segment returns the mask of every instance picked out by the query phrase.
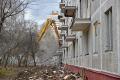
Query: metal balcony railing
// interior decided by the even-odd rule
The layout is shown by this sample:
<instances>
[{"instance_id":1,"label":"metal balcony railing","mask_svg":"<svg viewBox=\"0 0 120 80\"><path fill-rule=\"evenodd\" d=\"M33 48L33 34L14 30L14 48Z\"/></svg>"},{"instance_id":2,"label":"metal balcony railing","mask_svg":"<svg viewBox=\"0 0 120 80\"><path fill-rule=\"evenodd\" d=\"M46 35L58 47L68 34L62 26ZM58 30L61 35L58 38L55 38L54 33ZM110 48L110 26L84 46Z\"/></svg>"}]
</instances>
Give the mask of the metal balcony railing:
<instances>
[{"instance_id":1,"label":"metal balcony railing","mask_svg":"<svg viewBox=\"0 0 120 80\"><path fill-rule=\"evenodd\" d=\"M75 40L76 38L76 36L74 35L70 35L66 36L66 42L70 42Z\"/></svg>"}]
</instances>

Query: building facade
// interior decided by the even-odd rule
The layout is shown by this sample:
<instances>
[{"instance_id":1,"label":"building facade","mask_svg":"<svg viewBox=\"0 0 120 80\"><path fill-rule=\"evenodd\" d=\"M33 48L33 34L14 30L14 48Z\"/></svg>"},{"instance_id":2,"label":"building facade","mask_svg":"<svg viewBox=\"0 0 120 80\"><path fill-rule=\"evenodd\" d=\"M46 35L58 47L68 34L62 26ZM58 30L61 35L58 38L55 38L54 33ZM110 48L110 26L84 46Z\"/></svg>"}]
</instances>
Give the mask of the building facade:
<instances>
[{"instance_id":1,"label":"building facade","mask_svg":"<svg viewBox=\"0 0 120 80\"><path fill-rule=\"evenodd\" d=\"M85 78L88 80L120 80L120 32L119 34L120 30L120 0L61 0L60 4L60 8L61 8L60 14L58 17L62 24L60 28L57 29L61 30L61 37L63 41L62 43L63 43L61 47L63 51L63 54L62 61L65 66L74 72L80 72L83 76Z\"/></svg>"}]
</instances>

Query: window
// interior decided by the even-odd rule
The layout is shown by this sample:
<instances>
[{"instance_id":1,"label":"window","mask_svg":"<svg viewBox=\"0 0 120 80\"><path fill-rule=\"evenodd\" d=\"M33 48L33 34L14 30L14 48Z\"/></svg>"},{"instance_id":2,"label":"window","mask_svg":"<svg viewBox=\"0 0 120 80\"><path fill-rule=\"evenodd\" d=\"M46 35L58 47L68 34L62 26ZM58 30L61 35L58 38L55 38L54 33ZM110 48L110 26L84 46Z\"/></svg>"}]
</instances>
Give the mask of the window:
<instances>
[{"instance_id":1,"label":"window","mask_svg":"<svg viewBox=\"0 0 120 80\"><path fill-rule=\"evenodd\" d=\"M68 50L68 48L66 48L67 59L69 57Z\"/></svg>"},{"instance_id":2,"label":"window","mask_svg":"<svg viewBox=\"0 0 120 80\"><path fill-rule=\"evenodd\" d=\"M89 55L89 49L88 51L89 47L89 41L88 43L89 39L88 41L89 37L88 39L89 35L89 31L84 32L81 34L83 34L82 37L82 54L85 56Z\"/></svg>"},{"instance_id":3,"label":"window","mask_svg":"<svg viewBox=\"0 0 120 80\"><path fill-rule=\"evenodd\" d=\"M64 58L66 58L65 49L64 51Z\"/></svg>"},{"instance_id":4,"label":"window","mask_svg":"<svg viewBox=\"0 0 120 80\"><path fill-rule=\"evenodd\" d=\"M78 57L78 39L76 39L76 57Z\"/></svg>"},{"instance_id":5,"label":"window","mask_svg":"<svg viewBox=\"0 0 120 80\"><path fill-rule=\"evenodd\" d=\"M85 32L85 55L89 55L88 48L88 43L89 39L88 41L89 37L88 39L89 35L89 31Z\"/></svg>"},{"instance_id":6,"label":"window","mask_svg":"<svg viewBox=\"0 0 120 80\"><path fill-rule=\"evenodd\" d=\"M77 5L76 14L77 19L79 15L78 14L78 7Z\"/></svg>"},{"instance_id":7,"label":"window","mask_svg":"<svg viewBox=\"0 0 120 80\"><path fill-rule=\"evenodd\" d=\"M88 0L86 0L86 5L88 9Z\"/></svg>"},{"instance_id":8,"label":"window","mask_svg":"<svg viewBox=\"0 0 120 80\"><path fill-rule=\"evenodd\" d=\"M82 18L82 7L81 0L80 1L80 18Z\"/></svg>"},{"instance_id":9,"label":"window","mask_svg":"<svg viewBox=\"0 0 120 80\"><path fill-rule=\"evenodd\" d=\"M75 41L73 41L73 58L75 58Z\"/></svg>"},{"instance_id":10,"label":"window","mask_svg":"<svg viewBox=\"0 0 120 80\"><path fill-rule=\"evenodd\" d=\"M94 24L94 28L95 32L94 37L94 46L95 50L94 54L97 54L98 53L99 45L100 45L99 42L100 44L99 40L100 32L99 33L100 30L98 25L99 23L97 20Z\"/></svg>"},{"instance_id":11,"label":"window","mask_svg":"<svg viewBox=\"0 0 120 80\"><path fill-rule=\"evenodd\" d=\"M107 50L112 50L113 46L113 39L112 26L112 8L109 9L109 10L105 12L106 18L106 46Z\"/></svg>"}]
</instances>

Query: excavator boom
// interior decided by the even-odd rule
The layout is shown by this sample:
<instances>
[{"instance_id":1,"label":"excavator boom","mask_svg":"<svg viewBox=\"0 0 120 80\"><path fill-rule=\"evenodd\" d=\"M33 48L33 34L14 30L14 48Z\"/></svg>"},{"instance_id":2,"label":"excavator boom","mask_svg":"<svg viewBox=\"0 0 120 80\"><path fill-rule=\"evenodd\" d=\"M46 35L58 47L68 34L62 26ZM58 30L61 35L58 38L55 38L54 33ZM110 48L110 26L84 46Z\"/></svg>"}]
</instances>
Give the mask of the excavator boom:
<instances>
[{"instance_id":1,"label":"excavator boom","mask_svg":"<svg viewBox=\"0 0 120 80\"><path fill-rule=\"evenodd\" d=\"M56 25L55 21L51 19L47 19L43 26L42 27L39 33L38 34L38 41L40 41L45 34L49 27L53 27L53 28L55 31L55 33L57 37L59 46L60 46L60 41L59 43L60 36Z\"/></svg>"}]
</instances>

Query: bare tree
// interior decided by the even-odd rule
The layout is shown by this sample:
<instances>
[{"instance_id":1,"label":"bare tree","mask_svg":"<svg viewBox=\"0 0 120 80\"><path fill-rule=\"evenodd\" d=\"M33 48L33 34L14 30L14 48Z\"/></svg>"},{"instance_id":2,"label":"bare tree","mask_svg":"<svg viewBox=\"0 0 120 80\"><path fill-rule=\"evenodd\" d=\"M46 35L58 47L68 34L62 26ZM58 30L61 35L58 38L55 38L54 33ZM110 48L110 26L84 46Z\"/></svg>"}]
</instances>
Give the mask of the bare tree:
<instances>
[{"instance_id":1,"label":"bare tree","mask_svg":"<svg viewBox=\"0 0 120 80\"><path fill-rule=\"evenodd\" d=\"M5 67L9 64L16 63L17 61L18 65L18 66L25 65L26 67L29 61L28 62L28 58L32 57L33 61L34 66L36 66L35 55L37 53L39 44L38 44L36 40L37 30L37 26L35 22L33 21L25 22L24 17L24 10L27 6L32 0L0 0L0 64L5 66L3 67ZM13 60L14 59L16 60Z\"/></svg>"},{"instance_id":2,"label":"bare tree","mask_svg":"<svg viewBox=\"0 0 120 80\"><path fill-rule=\"evenodd\" d=\"M32 21L29 21L27 22L29 26L29 33L30 41L29 39L30 43L29 48L30 49L31 57L33 58L34 66L36 66L35 55L37 52L39 48L39 44L36 37L37 37L37 24L36 23Z\"/></svg>"},{"instance_id":3,"label":"bare tree","mask_svg":"<svg viewBox=\"0 0 120 80\"><path fill-rule=\"evenodd\" d=\"M26 8L30 1L26 0L0 0L0 33L3 27L3 25L6 19L10 17L18 14L23 11L24 11L25 7Z\"/></svg>"}]
</instances>

